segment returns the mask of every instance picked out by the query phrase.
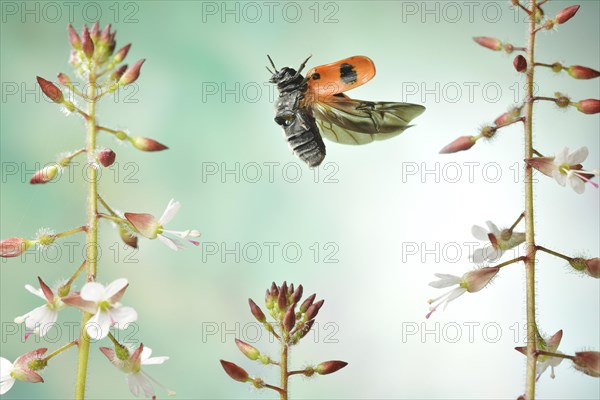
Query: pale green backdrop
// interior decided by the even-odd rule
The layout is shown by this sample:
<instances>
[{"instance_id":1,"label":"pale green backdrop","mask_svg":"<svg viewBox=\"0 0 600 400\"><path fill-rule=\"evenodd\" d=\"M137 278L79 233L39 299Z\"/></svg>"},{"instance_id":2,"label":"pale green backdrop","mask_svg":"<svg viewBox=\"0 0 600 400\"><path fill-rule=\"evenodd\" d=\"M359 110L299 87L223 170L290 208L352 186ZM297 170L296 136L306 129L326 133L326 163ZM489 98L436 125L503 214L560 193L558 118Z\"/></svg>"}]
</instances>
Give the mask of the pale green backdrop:
<instances>
[{"instance_id":1,"label":"pale green backdrop","mask_svg":"<svg viewBox=\"0 0 600 400\"><path fill-rule=\"evenodd\" d=\"M116 150L118 164L101 177L101 193L118 210L160 214L172 196L184 204L171 226L175 229L197 228L203 232L203 246L174 253L157 241L141 241L139 253L123 250L109 224L101 223L102 256L98 278L103 283L124 276L132 283L122 301L139 311L138 331L128 330L130 342L143 342L158 354L172 357L165 365L146 368L149 373L184 399L267 399L275 396L232 381L222 371L218 359L232 360L275 384L278 373L246 360L236 349L234 337L255 342L257 333L246 303L249 296L261 302L270 281L302 282L307 292L326 299L316 335L293 350L293 368L330 359L345 359L350 366L333 376L292 380L292 399L517 398L524 385L524 357L512 349L524 343L524 274L519 264L505 268L492 286L479 293L465 295L426 321L427 300L441 293L427 286L435 272L460 274L474 267L468 261L471 225L491 220L506 228L523 209L522 130L515 126L501 131L492 143L479 143L470 152L443 156L437 151L456 136L472 134L523 97L523 77L512 69L512 56L483 49L470 39L484 34L524 46L525 24L508 2L412 2L365 0L297 3L168 1L73 3L72 10L61 2L2 2L1 49L1 237L32 236L40 226L62 231L84 222L84 186L80 167L51 185L31 186L27 182L38 163L52 162L60 152L83 146L83 127L80 118L64 116L34 88L36 74L53 80L58 72L69 72L66 26L71 21L77 28L100 12L101 24L113 23L119 44L133 43L128 59L146 58L136 89L99 103L100 123L157 139L170 147L165 153L145 154L101 134L100 143ZM266 54L279 66L297 66L311 53L310 67L363 53L375 61L378 76L350 94L361 99L417 102L428 109L402 137L358 148L329 143L324 167L312 172L291 154L273 117L273 88L267 84ZM540 254L537 305L540 325L546 335L564 329L562 352L599 348L599 281L572 274L563 262ZM70 339L67 324L80 318L73 310L60 313L61 332L48 340L22 342L11 321L40 303L22 288L40 275L49 283L67 277L81 259L63 253L1 261L1 355L11 360L34 347L56 348ZM590 186L582 196L540 175L535 194L538 242L560 252L595 257L599 255L598 191ZM599 2L582 0L582 9L570 23L539 35L538 60L599 67ZM535 148L550 155L567 146L574 149L587 144L591 154L584 166L599 167L599 118L545 104L536 105ZM17 383L5 398L63 399L73 394L75 354L70 351L53 360L43 374L46 384ZM539 381L539 398L599 398L598 380L580 374L564 362L553 381L547 372ZM90 364L89 397L96 399L131 399L123 374L111 366L94 346ZM575 99L599 97L599 80L579 81L542 69L538 72L539 94L567 93ZM256 346L275 356L276 348L263 333ZM545 9L551 15L573 2L551 1ZM81 237L68 238L76 252L81 251Z\"/></svg>"}]
</instances>

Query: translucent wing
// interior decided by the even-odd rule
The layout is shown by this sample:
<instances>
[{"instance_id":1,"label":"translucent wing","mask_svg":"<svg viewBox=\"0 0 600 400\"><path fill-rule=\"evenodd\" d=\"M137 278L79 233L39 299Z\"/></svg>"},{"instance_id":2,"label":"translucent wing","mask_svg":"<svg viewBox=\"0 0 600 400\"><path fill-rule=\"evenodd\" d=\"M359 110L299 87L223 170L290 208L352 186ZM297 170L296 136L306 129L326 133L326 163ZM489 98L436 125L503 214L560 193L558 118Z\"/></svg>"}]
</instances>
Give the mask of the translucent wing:
<instances>
[{"instance_id":1,"label":"translucent wing","mask_svg":"<svg viewBox=\"0 0 600 400\"><path fill-rule=\"evenodd\" d=\"M384 140L398 135L410 126L409 122L424 112L425 107L417 104L389 102L374 102L351 99L346 96L332 96L313 103L311 105L322 135L333 142L345 144L359 145L369 143L375 140Z\"/></svg>"}]
</instances>

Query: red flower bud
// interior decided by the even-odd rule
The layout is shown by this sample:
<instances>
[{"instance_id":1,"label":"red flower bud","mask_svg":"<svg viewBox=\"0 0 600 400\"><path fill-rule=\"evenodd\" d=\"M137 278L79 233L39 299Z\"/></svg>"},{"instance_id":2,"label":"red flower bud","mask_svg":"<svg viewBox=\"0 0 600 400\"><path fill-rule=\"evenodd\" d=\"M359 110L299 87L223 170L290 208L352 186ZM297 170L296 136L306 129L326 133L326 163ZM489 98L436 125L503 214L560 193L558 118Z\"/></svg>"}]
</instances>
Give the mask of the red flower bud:
<instances>
[{"instance_id":1,"label":"red flower bud","mask_svg":"<svg viewBox=\"0 0 600 400\"><path fill-rule=\"evenodd\" d=\"M90 35L87 25L84 25L84 27L82 31L82 50L83 52L87 58L91 58L93 56L94 50L94 44Z\"/></svg>"},{"instance_id":2,"label":"red flower bud","mask_svg":"<svg viewBox=\"0 0 600 400\"><path fill-rule=\"evenodd\" d=\"M37 81L43 93L55 103L61 103L64 101L64 97L62 91L56 86L53 83L38 76Z\"/></svg>"},{"instance_id":3,"label":"red flower bud","mask_svg":"<svg viewBox=\"0 0 600 400\"><path fill-rule=\"evenodd\" d=\"M300 310L301 313L305 313L308 309L313 303L316 297L316 294L313 294L306 299L304 301L301 305L299 310Z\"/></svg>"},{"instance_id":4,"label":"red flower bud","mask_svg":"<svg viewBox=\"0 0 600 400\"><path fill-rule=\"evenodd\" d=\"M290 306L286 312L283 319L283 325L285 329L289 332L294 328L296 322L295 311L295 303L294 305Z\"/></svg>"},{"instance_id":5,"label":"red flower bud","mask_svg":"<svg viewBox=\"0 0 600 400\"><path fill-rule=\"evenodd\" d=\"M105 148L98 152L97 157L98 161L105 167L109 167L110 166L114 163L116 156L116 154L111 149Z\"/></svg>"},{"instance_id":6,"label":"red flower bud","mask_svg":"<svg viewBox=\"0 0 600 400\"><path fill-rule=\"evenodd\" d=\"M555 19L556 23L561 24L565 23L566 22L570 19L576 14L580 7L579 5L574 5L566 8L562 10L556 15Z\"/></svg>"},{"instance_id":7,"label":"red flower bud","mask_svg":"<svg viewBox=\"0 0 600 400\"><path fill-rule=\"evenodd\" d=\"M129 43L117 51L117 52L114 56L114 61L115 63L119 63L125 59L130 49L131 45L131 43Z\"/></svg>"},{"instance_id":8,"label":"red flower bud","mask_svg":"<svg viewBox=\"0 0 600 400\"><path fill-rule=\"evenodd\" d=\"M592 351L585 351L583 352L576 352L575 357L573 361L575 368L584 373L590 376L595 377L600 377L600 352Z\"/></svg>"},{"instance_id":9,"label":"red flower bud","mask_svg":"<svg viewBox=\"0 0 600 400\"><path fill-rule=\"evenodd\" d=\"M242 368L233 363L224 360L220 360L221 365L227 374L233 379L240 382L247 382L252 379L250 379L248 373Z\"/></svg>"},{"instance_id":10,"label":"red flower bud","mask_svg":"<svg viewBox=\"0 0 600 400\"><path fill-rule=\"evenodd\" d=\"M482 46L495 51L499 51L502 50L503 46L502 42L499 40L495 38L487 37L474 37L473 40Z\"/></svg>"},{"instance_id":11,"label":"red flower bud","mask_svg":"<svg viewBox=\"0 0 600 400\"><path fill-rule=\"evenodd\" d=\"M587 100L582 100L577 103L576 104L577 109L581 112L587 114L595 114L599 112L600 112L600 100L594 99L585 99Z\"/></svg>"},{"instance_id":12,"label":"red flower bud","mask_svg":"<svg viewBox=\"0 0 600 400\"><path fill-rule=\"evenodd\" d=\"M30 180L30 184L42 184L47 183L56 177L59 170L59 167L55 164L44 167L35 173Z\"/></svg>"},{"instance_id":13,"label":"red flower bud","mask_svg":"<svg viewBox=\"0 0 600 400\"><path fill-rule=\"evenodd\" d=\"M169 148L168 147L152 139L147 138L139 136L133 137L128 137L133 146L140 150L145 151L153 152L154 151L161 151Z\"/></svg>"},{"instance_id":14,"label":"red flower bud","mask_svg":"<svg viewBox=\"0 0 600 400\"><path fill-rule=\"evenodd\" d=\"M278 302L278 306L280 310L285 310L287 307L287 286L284 281L284 283L279 291Z\"/></svg>"},{"instance_id":15,"label":"red flower bud","mask_svg":"<svg viewBox=\"0 0 600 400\"><path fill-rule=\"evenodd\" d=\"M108 24L102 31L100 35L100 40L104 42L109 43L111 38L111 34L110 30L111 28L111 24Z\"/></svg>"},{"instance_id":16,"label":"red flower bud","mask_svg":"<svg viewBox=\"0 0 600 400\"><path fill-rule=\"evenodd\" d=\"M90 34L90 37L95 41L99 38L100 32L99 27L99 23L97 20L92 27Z\"/></svg>"},{"instance_id":17,"label":"red flower bud","mask_svg":"<svg viewBox=\"0 0 600 400\"><path fill-rule=\"evenodd\" d=\"M134 82L138 79L140 72L142 66L146 59L139 60L133 65L123 74L119 80L119 85L125 85L130 84Z\"/></svg>"},{"instance_id":18,"label":"red flower bud","mask_svg":"<svg viewBox=\"0 0 600 400\"><path fill-rule=\"evenodd\" d=\"M70 42L72 47L76 49L80 49L81 47L81 40L78 34L71 24L68 24L67 30L68 29L69 40Z\"/></svg>"},{"instance_id":19,"label":"red flower bud","mask_svg":"<svg viewBox=\"0 0 600 400\"><path fill-rule=\"evenodd\" d=\"M527 67L527 62L524 56L520 55L518 55L514 58L513 62L513 66L517 72L522 72L526 71Z\"/></svg>"},{"instance_id":20,"label":"red flower bud","mask_svg":"<svg viewBox=\"0 0 600 400\"><path fill-rule=\"evenodd\" d=\"M12 237L14 238L7 238L9 239L0 240L0 257L8 258L20 256L24 252L31 246L31 242L23 238Z\"/></svg>"},{"instance_id":21,"label":"red flower bud","mask_svg":"<svg viewBox=\"0 0 600 400\"><path fill-rule=\"evenodd\" d=\"M124 65L123 65L116 70L111 73L110 78L111 79L115 81L117 81L120 79L127 69L127 64L126 64Z\"/></svg>"},{"instance_id":22,"label":"red flower bud","mask_svg":"<svg viewBox=\"0 0 600 400\"><path fill-rule=\"evenodd\" d=\"M251 312L256 319L260 322L262 323L266 322L266 317L260 308L252 299L248 299L249 304L250 306Z\"/></svg>"},{"instance_id":23,"label":"red flower bud","mask_svg":"<svg viewBox=\"0 0 600 400\"><path fill-rule=\"evenodd\" d=\"M600 76L600 72L590 68L582 66L576 65L568 67L567 71L569 75L576 79L592 79Z\"/></svg>"},{"instance_id":24,"label":"red flower bud","mask_svg":"<svg viewBox=\"0 0 600 400\"><path fill-rule=\"evenodd\" d=\"M293 303L297 303L302 297L303 292L303 288L302 285L299 285L293 293L292 296L292 301Z\"/></svg>"},{"instance_id":25,"label":"red flower bud","mask_svg":"<svg viewBox=\"0 0 600 400\"><path fill-rule=\"evenodd\" d=\"M348 365L348 363L343 361L327 361L319 364L315 369L316 372L321 375L325 375L333 373L343 368Z\"/></svg>"},{"instance_id":26,"label":"red flower bud","mask_svg":"<svg viewBox=\"0 0 600 400\"><path fill-rule=\"evenodd\" d=\"M308 309L305 316L307 320L311 320L315 318L317 315L320 309L323 305L324 304L324 300L320 300L320 301L311 305Z\"/></svg>"},{"instance_id":27,"label":"red flower bud","mask_svg":"<svg viewBox=\"0 0 600 400\"><path fill-rule=\"evenodd\" d=\"M315 321L313 318L312 320L308 321L300 333L300 338L304 338L312 328Z\"/></svg>"},{"instance_id":28,"label":"red flower bud","mask_svg":"<svg viewBox=\"0 0 600 400\"><path fill-rule=\"evenodd\" d=\"M586 269L585 270L587 274L595 278L600 278L600 258L597 257L595 258L585 260Z\"/></svg>"},{"instance_id":29,"label":"red flower bud","mask_svg":"<svg viewBox=\"0 0 600 400\"><path fill-rule=\"evenodd\" d=\"M254 347L238 339L235 339L236 344L242 353L247 357L252 360L257 360L260 355L260 351Z\"/></svg>"},{"instance_id":30,"label":"red flower bud","mask_svg":"<svg viewBox=\"0 0 600 400\"><path fill-rule=\"evenodd\" d=\"M70 79L67 75L63 73L59 73L57 76L57 79L60 84L66 86L71 86L72 83Z\"/></svg>"},{"instance_id":31,"label":"red flower bud","mask_svg":"<svg viewBox=\"0 0 600 400\"><path fill-rule=\"evenodd\" d=\"M439 154L457 153L455 152L464 151L470 149L476 142L477 138L473 136L461 136L440 150Z\"/></svg>"}]
</instances>

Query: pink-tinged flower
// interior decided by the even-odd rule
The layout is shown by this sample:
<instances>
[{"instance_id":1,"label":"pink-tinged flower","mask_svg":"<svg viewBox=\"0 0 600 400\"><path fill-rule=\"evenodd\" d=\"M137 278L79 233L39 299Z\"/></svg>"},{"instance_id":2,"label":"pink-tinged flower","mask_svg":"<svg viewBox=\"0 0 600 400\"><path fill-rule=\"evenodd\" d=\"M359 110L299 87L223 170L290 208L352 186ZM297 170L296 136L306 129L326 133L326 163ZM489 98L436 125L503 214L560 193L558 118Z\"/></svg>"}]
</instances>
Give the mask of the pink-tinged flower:
<instances>
[{"instance_id":1,"label":"pink-tinged flower","mask_svg":"<svg viewBox=\"0 0 600 400\"><path fill-rule=\"evenodd\" d=\"M513 66L517 72L522 72L526 71L527 67L527 62L524 56L520 55L518 55L514 58L513 62Z\"/></svg>"},{"instance_id":2,"label":"pink-tinged flower","mask_svg":"<svg viewBox=\"0 0 600 400\"><path fill-rule=\"evenodd\" d=\"M122 278L114 281L106 287L99 283L95 282L88 282L82 288L80 293L70 295L62 299L64 303L81 309L93 315L85 326L88 336L93 339L98 340L108 336L110 326L114 326L118 329L126 329L129 325L137 320L137 313L133 308L122 306L120 300L129 284L126 279Z\"/></svg>"},{"instance_id":3,"label":"pink-tinged flower","mask_svg":"<svg viewBox=\"0 0 600 400\"><path fill-rule=\"evenodd\" d=\"M35 173L30 180L30 184L44 184L49 182L56 177L60 169L59 164L51 164L53 165L48 165L43 168Z\"/></svg>"},{"instance_id":4,"label":"pink-tinged flower","mask_svg":"<svg viewBox=\"0 0 600 400\"><path fill-rule=\"evenodd\" d=\"M595 176L593 172L583 170L581 165L588 155L588 149L584 146L569 154L569 148L565 147L552 159L551 176L562 186L566 186L567 182L576 193L580 194L585 191L585 182L588 182L598 189L598 185L590 180L590 177ZM544 169L549 168L545 165Z\"/></svg>"},{"instance_id":5,"label":"pink-tinged flower","mask_svg":"<svg viewBox=\"0 0 600 400\"><path fill-rule=\"evenodd\" d=\"M45 365L45 361L42 360L42 356L48 350L45 348L40 348L21 355L15 360L14 364L4 358L0 357L0 395L3 395L9 391L17 380L32 383L44 382L43 378L34 370L42 369Z\"/></svg>"},{"instance_id":6,"label":"pink-tinged flower","mask_svg":"<svg viewBox=\"0 0 600 400\"><path fill-rule=\"evenodd\" d=\"M501 231L492 221L486 221L489 230L477 225L472 227L472 235L479 240L490 242L491 246L486 245L484 248L476 249L471 257L473 262L478 264L490 260L496 260L500 258L505 251L513 248L521 244L525 241L525 233L517 232L512 232L507 229Z\"/></svg>"},{"instance_id":7,"label":"pink-tinged flower","mask_svg":"<svg viewBox=\"0 0 600 400\"><path fill-rule=\"evenodd\" d=\"M464 151L470 149L476 142L478 138L474 136L461 136L440 150L439 154L444 154L455 153L460 151Z\"/></svg>"},{"instance_id":8,"label":"pink-tinged flower","mask_svg":"<svg viewBox=\"0 0 600 400\"><path fill-rule=\"evenodd\" d=\"M568 67L567 71L569 75L576 79L592 79L600 76L600 72L596 70L587 67L576 65Z\"/></svg>"},{"instance_id":9,"label":"pink-tinged flower","mask_svg":"<svg viewBox=\"0 0 600 400\"><path fill-rule=\"evenodd\" d=\"M594 351L586 351L582 352L576 352L573 361L575 368L580 371L587 375L594 377L600 377L600 352Z\"/></svg>"},{"instance_id":10,"label":"pink-tinged flower","mask_svg":"<svg viewBox=\"0 0 600 400\"><path fill-rule=\"evenodd\" d=\"M64 97L62 91L55 85L51 82L41 77L37 76L37 81L43 93L51 100L56 103L61 103L64 101Z\"/></svg>"},{"instance_id":11,"label":"pink-tinged flower","mask_svg":"<svg viewBox=\"0 0 600 400\"><path fill-rule=\"evenodd\" d=\"M69 40L71 44L71 46L75 49L80 49L81 47L81 40L78 34L71 24L68 24L67 30L68 29Z\"/></svg>"},{"instance_id":12,"label":"pink-tinged flower","mask_svg":"<svg viewBox=\"0 0 600 400\"><path fill-rule=\"evenodd\" d=\"M548 339L544 339L538 336L537 346L538 350L559 354L563 354L558 349L564 332L560 330ZM554 367L558 366L562 362L562 358L543 355L539 355L537 359L537 375L536 379L537 381L549 366L551 369L551 378L555 379ZM527 349L526 345L521 347L516 347L515 349L525 355L527 355Z\"/></svg>"},{"instance_id":13,"label":"pink-tinged flower","mask_svg":"<svg viewBox=\"0 0 600 400\"><path fill-rule=\"evenodd\" d=\"M28 249L33 243L33 242L23 238L14 237L6 239L0 241L0 257L7 258L16 257L20 255Z\"/></svg>"},{"instance_id":14,"label":"pink-tinged flower","mask_svg":"<svg viewBox=\"0 0 600 400\"><path fill-rule=\"evenodd\" d=\"M431 304L438 303L430 307L430 312L425 316L428 318L436 311L439 306L443 304L443 310L447 307L448 303L454 300L467 292L472 293L477 292L484 288L495 276L499 272L499 267L486 267L467 272L461 277L449 274L443 274L439 273L433 274L440 280L430 282L429 286L436 288L445 288L457 285L456 287L436 298L428 301Z\"/></svg>"},{"instance_id":15,"label":"pink-tinged flower","mask_svg":"<svg viewBox=\"0 0 600 400\"><path fill-rule=\"evenodd\" d=\"M121 77L118 82L119 85L125 85L130 84L134 82L138 79L140 72L142 66L146 59L141 59L132 65Z\"/></svg>"},{"instance_id":16,"label":"pink-tinged flower","mask_svg":"<svg viewBox=\"0 0 600 400\"><path fill-rule=\"evenodd\" d=\"M98 161L105 167L107 167L111 166L114 162L116 158L116 153L112 150L108 148L105 148L98 151L97 156Z\"/></svg>"},{"instance_id":17,"label":"pink-tinged flower","mask_svg":"<svg viewBox=\"0 0 600 400\"><path fill-rule=\"evenodd\" d=\"M576 108L581 112L585 114L596 114L600 112L600 100L596 99L585 99L575 103Z\"/></svg>"},{"instance_id":18,"label":"pink-tinged flower","mask_svg":"<svg viewBox=\"0 0 600 400\"><path fill-rule=\"evenodd\" d=\"M153 382L157 384L167 391L168 396L174 396L175 392L167 389L144 371L142 370L142 366L149 365L157 365L162 364L170 358L165 356L159 357L151 357L152 353L152 349L148 347L144 347L143 342L132 354L131 351L129 357L123 360L119 358L114 350L106 347L101 347L100 350L108 359L113 365L126 374L126 380L132 394L136 397L142 395L154 398L155 394Z\"/></svg>"},{"instance_id":19,"label":"pink-tinged flower","mask_svg":"<svg viewBox=\"0 0 600 400\"><path fill-rule=\"evenodd\" d=\"M172 237L165 236L165 234L173 235L186 240L197 247L200 243L188 238L196 238L201 236L200 232L196 230L177 231L164 229L164 225L169 223L177 213L180 207L180 203L171 198L162 216L157 220L153 215L149 214L125 213L124 216L135 228L141 235L149 239L158 239L170 248L176 251L181 248L185 247L180 241Z\"/></svg>"},{"instance_id":20,"label":"pink-tinged flower","mask_svg":"<svg viewBox=\"0 0 600 400\"><path fill-rule=\"evenodd\" d=\"M315 372L316 372L321 375L325 375L330 374L336 372L341 369L348 365L348 362L333 360L335 361L329 361L323 362L319 364L315 367Z\"/></svg>"},{"instance_id":21,"label":"pink-tinged flower","mask_svg":"<svg viewBox=\"0 0 600 400\"><path fill-rule=\"evenodd\" d=\"M499 40L495 38L487 37L474 37L473 40L482 46L495 51L499 51L502 50L503 46L502 42Z\"/></svg>"},{"instance_id":22,"label":"pink-tinged flower","mask_svg":"<svg viewBox=\"0 0 600 400\"><path fill-rule=\"evenodd\" d=\"M36 289L30 285L25 285L26 290L44 300L45 304L19 317L15 318L14 322L18 324L25 322L27 330L25 337L26 340L32 332L43 337L56 322L60 310L64 309L66 305L62 301L60 297L54 294L52 290L46 285L40 277L38 277L40 288Z\"/></svg>"},{"instance_id":23,"label":"pink-tinged flower","mask_svg":"<svg viewBox=\"0 0 600 400\"><path fill-rule=\"evenodd\" d=\"M555 22L558 24L562 24L568 21L569 20L576 14L580 7L579 5L574 5L566 8L562 10L557 14L555 18Z\"/></svg>"},{"instance_id":24,"label":"pink-tinged flower","mask_svg":"<svg viewBox=\"0 0 600 400\"><path fill-rule=\"evenodd\" d=\"M128 138L134 147L140 150L149 152L160 151L168 149L168 147L159 142L152 139L140 136L136 136Z\"/></svg>"}]
</instances>

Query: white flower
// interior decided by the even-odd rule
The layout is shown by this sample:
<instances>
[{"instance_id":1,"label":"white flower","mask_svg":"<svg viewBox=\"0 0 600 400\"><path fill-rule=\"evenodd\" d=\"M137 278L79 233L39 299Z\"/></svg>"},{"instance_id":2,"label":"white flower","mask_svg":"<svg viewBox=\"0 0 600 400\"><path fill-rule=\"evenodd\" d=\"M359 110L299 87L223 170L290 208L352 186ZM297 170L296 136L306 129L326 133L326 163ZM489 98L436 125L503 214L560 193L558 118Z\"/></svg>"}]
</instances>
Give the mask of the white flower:
<instances>
[{"instance_id":1,"label":"white flower","mask_svg":"<svg viewBox=\"0 0 600 400\"><path fill-rule=\"evenodd\" d=\"M142 366L147 365L158 365L163 363L170 358L165 356L159 357L151 357L152 350L142 344L128 357L123 360L118 358L114 350L106 347L100 348L103 354L120 370L126 374L126 379L131 393L135 396L145 395L147 397L154 397L155 393L153 385L153 381L167 391L168 396L175 396L175 392L167 389L148 374L142 370Z\"/></svg>"},{"instance_id":2,"label":"white flower","mask_svg":"<svg viewBox=\"0 0 600 400\"><path fill-rule=\"evenodd\" d=\"M185 247L178 239L164 235L166 234L173 235L186 240L197 247L199 242L189 239L200 237L200 232L196 230L175 231L165 229L164 226L170 222L177 213L181 205L180 203L171 198L163 214L158 220L152 214L124 213L125 217L142 236L151 239L157 238L171 249L176 251L181 248Z\"/></svg>"},{"instance_id":3,"label":"white flower","mask_svg":"<svg viewBox=\"0 0 600 400\"><path fill-rule=\"evenodd\" d=\"M562 337L564 331L560 330L547 339L543 339L538 333L537 347L539 350L557 354L564 354L558 350ZM536 382L546 370L549 366L551 369L551 378L555 379L554 367L558 366L563 360L561 357L557 357L541 354L537 358L537 364L536 368L537 372ZM527 346L516 347L516 350L527 356Z\"/></svg>"},{"instance_id":4,"label":"white flower","mask_svg":"<svg viewBox=\"0 0 600 400\"><path fill-rule=\"evenodd\" d=\"M60 297L53 294L52 290L44 283L42 279L38 277L40 288L36 289L30 285L25 285L25 289L44 300L46 303L23 315L15 318L14 322L19 324L24 322L28 331L25 336L26 340L32 332L43 337L56 322L58 316L58 312L66 307Z\"/></svg>"},{"instance_id":5,"label":"white flower","mask_svg":"<svg viewBox=\"0 0 600 400\"><path fill-rule=\"evenodd\" d=\"M15 382L15 378L13 378L12 374L14 370L14 366L12 362L0 356L0 395L4 395L6 393L11 389Z\"/></svg>"},{"instance_id":6,"label":"white flower","mask_svg":"<svg viewBox=\"0 0 600 400\"><path fill-rule=\"evenodd\" d=\"M105 287L101 284L96 282L88 282L82 288L80 293L63 298L64 303L77 307L93 315L85 326L88 335L93 339L98 340L108 336L110 326L114 326L118 329L126 329L129 325L137 320L137 313L133 308L122 306L119 302L128 286L128 281L123 278L114 281Z\"/></svg>"},{"instance_id":7,"label":"white flower","mask_svg":"<svg viewBox=\"0 0 600 400\"><path fill-rule=\"evenodd\" d=\"M40 348L21 355L15 360L14 364L8 360L0 356L0 395L3 395L9 391L17 380L32 383L36 383L43 382L43 378L30 367L30 363L41 359L47 350L46 348ZM45 365L45 364L34 367L36 369L42 369Z\"/></svg>"},{"instance_id":8,"label":"white flower","mask_svg":"<svg viewBox=\"0 0 600 400\"><path fill-rule=\"evenodd\" d=\"M525 233L515 232L511 232L508 228L500 231L496 225L490 221L486 221L489 230L477 225L472 226L472 235L479 240L488 241L491 245L475 250L471 258L474 263L482 263L486 261L499 259L505 251L515 247L519 245L525 241Z\"/></svg>"}]
</instances>

